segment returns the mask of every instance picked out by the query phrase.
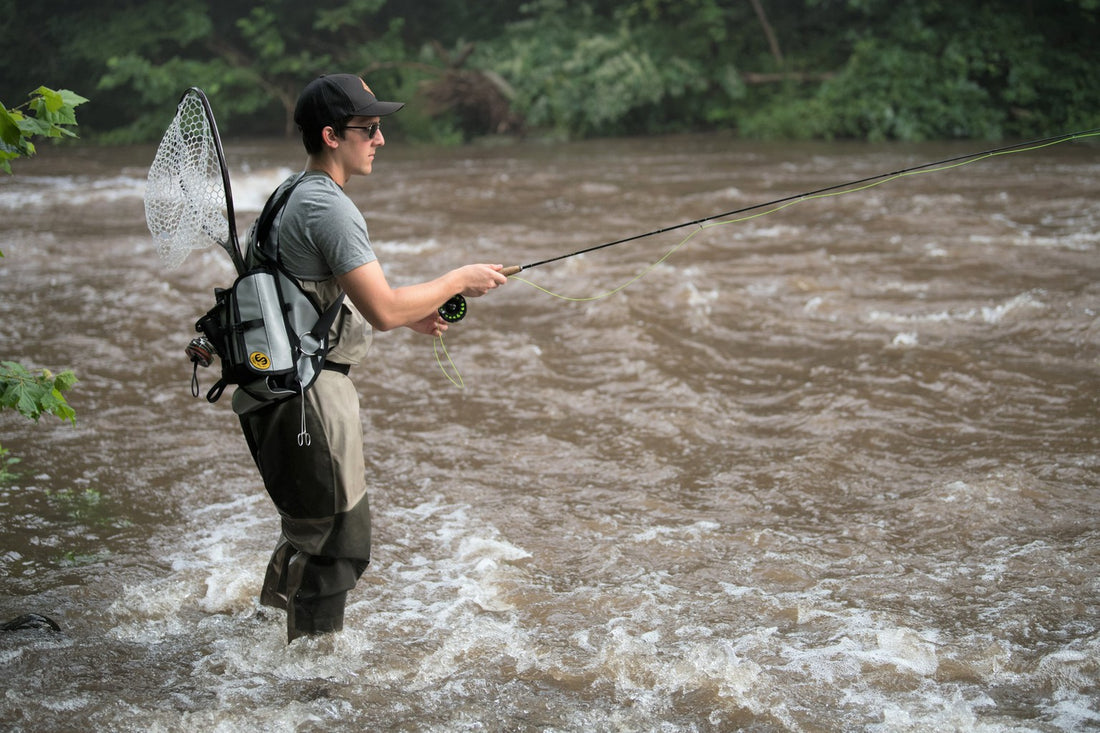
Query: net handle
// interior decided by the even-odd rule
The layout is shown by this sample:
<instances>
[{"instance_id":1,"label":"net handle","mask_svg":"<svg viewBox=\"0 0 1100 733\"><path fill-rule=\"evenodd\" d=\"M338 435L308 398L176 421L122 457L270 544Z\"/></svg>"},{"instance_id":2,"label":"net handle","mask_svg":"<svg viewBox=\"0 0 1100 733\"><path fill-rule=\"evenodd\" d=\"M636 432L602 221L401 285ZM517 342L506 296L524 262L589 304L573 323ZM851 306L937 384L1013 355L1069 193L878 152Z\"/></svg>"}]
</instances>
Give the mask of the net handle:
<instances>
[{"instance_id":1,"label":"net handle","mask_svg":"<svg viewBox=\"0 0 1100 733\"><path fill-rule=\"evenodd\" d=\"M190 94L195 94L200 101L209 125L218 159L225 195L229 240L221 245L230 256L239 275L245 274L246 268L241 252L235 222L235 217L229 173L216 123L211 106L204 92L199 87L191 87L181 96L180 103Z\"/></svg>"}]
</instances>

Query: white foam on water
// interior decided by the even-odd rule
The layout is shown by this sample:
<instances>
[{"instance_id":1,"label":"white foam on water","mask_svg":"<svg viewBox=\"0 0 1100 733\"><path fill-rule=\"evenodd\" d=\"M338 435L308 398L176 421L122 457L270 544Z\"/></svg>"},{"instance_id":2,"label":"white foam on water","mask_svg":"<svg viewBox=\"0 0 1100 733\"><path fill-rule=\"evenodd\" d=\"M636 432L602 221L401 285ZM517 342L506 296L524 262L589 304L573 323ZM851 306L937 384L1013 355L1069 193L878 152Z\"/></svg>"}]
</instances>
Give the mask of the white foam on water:
<instances>
[{"instance_id":1,"label":"white foam on water","mask_svg":"<svg viewBox=\"0 0 1100 733\"><path fill-rule=\"evenodd\" d=\"M73 206L121 201L129 199L144 199L146 179L124 175L105 177L59 176L41 176L19 175L17 185L0 186L0 210L17 210L54 207L58 205Z\"/></svg>"},{"instance_id":2,"label":"white foam on water","mask_svg":"<svg viewBox=\"0 0 1100 733\"><path fill-rule=\"evenodd\" d=\"M259 731L275 733L290 733L303 730L332 730L335 722L354 718L355 710L350 702L339 700L305 702L286 700L277 705L236 711L227 715L220 711L202 710L183 714L178 721L167 725L155 725L149 729L151 733L170 733L181 730L209 731L213 733L239 733L243 731Z\"/></svg>"},{"instance_id":3,"label":"white foam on water","mask_svg":"<svg viewBox=\"0 0 1100 733\"><path fill-rule=\"evenodd\" d=\"M901 349L914 347L919 344L919 336L917 332L909 331L896 334L890 344L891 347Z\"/></svg>"},{"instance_id":4,"label":"white foam on water","mask_svg":"<svg viewBox=\"0 0 1100 733\"><path fill-rule=\"evenodd\" d=\"M654 526L634 535L633 540L638 541L645 541L660 540L663 538L690 539L700 539L704 534L716 532L721 529L721 524L707 520L700 520L688 526L680 527Z\"/></svg>"},{"instance_id":5,"label":"white foam on water","mask_svg":"<svg viewBox=\"0 0 1100 733\"><path fill-rule=\"evenodd\" d=\"M230 172L230 184L235 212L238 216L237 226L242 236L247 224L239 215L243 214L258 214L274 190L295 171L287 167L276 166L256 169L249 168Z\"/></svg>"},{"instance_id":6,"label":"white foam on water","mask_svg":"<svg viewBox=\"0 0 1100 733\"><path fill-rule=\"evenodd\" d=\"M864 659L873 662L892 664L898 671L924 676L932 676L939 667L935 645L910 628L895 628L876 632L875 637L878 647L862 654Z\"/></svg>"},{"instance_id":7,"label":"white foam on water","mask_svg":"<svg viewBox=\"0 0 1100 733\"><path fill-rule=\"evenodd\" d=\"M1046 306L1031 293L1024 293L1014 297L1006 302L992 307L985 307L981 309L982 318L986 323L995 324L1000 322L1008 315L1022 309L1043 310Z\"/></svg>"},{"instance_id":8,"label":"white foam on water","mask_svg":"<svg viewBox=\"0 0 1100 733\"><path fill-rule=\"evenodd\" d=\"M529 556L526 551L495 536L491 527L477 526L464 507L429 502L408 510L402 521L423 527L445 555L437 558L416 553L399 562L376 561L351 597L345 632L334 636L300 640L286 646L284 614L275 610L258 612L255 601L267 557L255 551L258 522L274 523L273 512L250 498L205 510L209 518L219 517L206 532L197 533L172 563L178 578L130 588L110 610L116 618L115 634L130 641L152 642L189 633L182 618L172 618L173 612L190 606L212 615L202 622L211 652L199 666L204 669L232 670L233 679L272 674L283 680L354 677L378 674L371 666L364 668L364 658L379 650L380 639L392 642L395 633L425 650L379 674L381 681L398 674L404 686L428 690L466 666L471 655L520 659L530 656L523 633L503 616L515 606L506 598L513 564ZM376 554L390 554L383 548L376 548Z\"/></svg>"},{"instance_id":9,"label":"white foam on water","mask_svg":"<svg viewBox=\"0 0 1100 733\"><path fill-rule=\"evenodd\" d=\"M1052 249L1063 249L1077 251L1090 251L1100 245L1100 233L1076 231L1055 235L1040 235L1025 231L1014 231L1010 237L997 237L986 235L971 235L967 240L974 244L1003 246L1004 245L1021 248Z\"/></svg>"},{"instance_id":10,"label":"white foam on water","mask_svg":"<svg viewBox=\"0 0 1100 733\"><path fill-rule=\"evenodd\" d=\"M121 596L106 609L115 625L111 633L121 640L150 643L186 633L191 617L180 614L181 609L194 607L206 613L221 614L245 611L251 608L256 591L257 575L261 576L267 559L241 541L254 535L264 513L260 510L265 497L250 495L228 503L209 505L195 510L192 519L195 529L177 549L163 558L171 563L172 575L144 583L126 586Z\"/></svg>"},{"instance_id":11,"label":"white foam on water","mask_svg":"<svg viewBox=\"0 0 1100 733\"><path fill-rule=\"evenodd\" d=\"M438 250L440 246L439 241L434 238L430 238L425 240L417 241L383 240L374 241L373 246L378 252L383 252L390 257L409 255L415 256Z\"/></svg>"},{"instance_id":12,"label":"white foam on water","mask_svg":"<svg viewBox=\"0 0 1100 733\"><path fill-rule=\"evenodd\" d=\"M564 579L567 568L543 568L541 558L476 507L432 494L426 481L419 492L428 499L406 506L377 501L375 560L350 598L344 632L286 643L283 612L259 608L255 598L277 529L275 512L261 491L195 509L185 534L162 555L171 572L128 585L107 611L110 637L190 659L192 687L176 691L180 708L130 710L112 722L121 730L282 730L369 725L372 719L435 721L434 730L465 730L476 721L503 721L520 714L511 700L517 686L531 685L554 712L531 718L540 729L654 730L657 722L672 729L703 725L735 730L741 722L795 731L812 729L811 720L835 729L891 730L1025 730L991 722L998 705L985 691L1011 685L1052 690L1045 725L1071 731L1096 720L1095 703L1079 693L1097 679L1098 641L1094 638L1053 651L1031 665L1016 655L1023 651L983 635L924 626L909 614L836 596L829 580L809 578L805 588L784 591L754 578L760 568L809 562L815 549L790 532L743 533L756 552L735 552L726 571L741 580L692 585L690 566L743 536L733 528L712 519L603 528L609 562L599 573L618 580ZM957 479L928 492L927 505L964 505L995 498L992 488ZM994 582L1013 557L1041 556L1050 546L1040 542L990 555L980 562ZM680 570L631 567L631 556L660 557ZM70 702L74 710L95 703L85 696Z\"/></svg>"},{"instance_id":13,"label":"white foam on water","mask_svg":"<svg viewBox=\"0 0 1100 733\"><path fill-rule=\"evenodd\" d=\"M775 223L770 225L757 225L750 228L736 230L736 232L732 235L734 239L751 238L782 239L790 239L800 236L803 232L798 227L786 224Z\"/></svg>"},{"instance_id":14,"label":"white foam on water","mask_svg":"<svg viewBox=\"0 0 1100 733\"><path fill-rule=\"evenodd\" d=\"M1056 701L1046 707L1051 719L1051 724L1058 730L1070 731L1089 730L1100 728L1100 712L1096 708L1096 701L1094 697L1083 694L1060 690L1056 696Z\"/></svg>"},{"instance_id":15,"label":"white foam on water","mask_svg":"<svg viewBox=\"0 0 1100 733\"><path fill-rule=\"evenodd\" d=\"M1043 311L1047 306L1039 298L1037 293L1029 292L1017 295L1000 303L978 307L969 307L952 310L944 310L921 313L901 313L872 309L864 316L866 320L873 323L880 322L906 324L966 322L980 322L992 325L998 324L1011 316L1026 317L1027 311Z\"/></svg>"}]
</instances>

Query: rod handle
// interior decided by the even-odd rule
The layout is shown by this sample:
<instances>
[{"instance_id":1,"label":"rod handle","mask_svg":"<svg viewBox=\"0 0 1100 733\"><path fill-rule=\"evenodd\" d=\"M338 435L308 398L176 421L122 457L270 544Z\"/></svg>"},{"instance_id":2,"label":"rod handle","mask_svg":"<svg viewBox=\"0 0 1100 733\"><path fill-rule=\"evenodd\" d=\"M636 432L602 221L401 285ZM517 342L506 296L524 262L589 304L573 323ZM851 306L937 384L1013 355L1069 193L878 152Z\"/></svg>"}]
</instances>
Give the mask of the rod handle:
<instances>
[{"instance_id":1,"label":"rod handle","mask_svg":"<svg viewBox=\"0 0 1100 733\"><path fill-rule=\"evenodd\" d=\"M524 269L521 265L513 265L502 268L501 272L504 276L509 277L518 273Z\"/></svg>"}]
</instances>

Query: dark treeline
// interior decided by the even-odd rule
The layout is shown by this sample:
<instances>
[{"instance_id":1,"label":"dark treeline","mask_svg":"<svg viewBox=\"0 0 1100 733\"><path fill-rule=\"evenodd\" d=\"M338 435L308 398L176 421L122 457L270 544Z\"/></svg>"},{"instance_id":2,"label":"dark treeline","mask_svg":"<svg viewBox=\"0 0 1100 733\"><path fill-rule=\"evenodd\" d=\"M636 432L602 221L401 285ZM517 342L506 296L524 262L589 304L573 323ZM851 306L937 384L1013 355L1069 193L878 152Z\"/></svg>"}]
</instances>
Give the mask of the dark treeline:
<instances>
[{"instance_id":1,"label":"dark treeline","mask_svg":"<svg viewBox=\"0 0 1100 733\"><path fill-rule=\"evenodd\" d=\"M59 0L48 4L0 0L5 21L0 33L7 60L0 68L0 103L15 108L39 85L72 90L92 100L79 109L80 136L108 142L157 140L184 88L197 85L209 94L224 136L292 133L290 115L298 89L317 73L341 70L362 73L381 96L411 101L391 132L414 140L457 141L491 133L583 137L725 129L750 137L892 139L1021 138L1100 127L1099 0L529 0L311 0Z\"/></svg>"}]
</instances>

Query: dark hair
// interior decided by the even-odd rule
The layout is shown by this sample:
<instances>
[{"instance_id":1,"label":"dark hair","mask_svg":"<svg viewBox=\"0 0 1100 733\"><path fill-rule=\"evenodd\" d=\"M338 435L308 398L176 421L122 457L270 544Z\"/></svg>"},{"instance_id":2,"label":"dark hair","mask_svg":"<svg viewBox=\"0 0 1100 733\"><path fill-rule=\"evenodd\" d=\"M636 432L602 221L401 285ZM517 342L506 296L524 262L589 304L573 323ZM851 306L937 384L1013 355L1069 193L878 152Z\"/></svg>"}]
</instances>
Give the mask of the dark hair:
<instances>
[{"instance_id":1,"label":"dark hair","mask_svg":"<svg viewBox=\"0 0 1100 733\"><path fill-rule=\"evenodd\" d=\"M321 152L324 148L322 136L324 127L309 129L308 130L299 126L299 130L301 131L302 141L307 154L311 155L315 155ZM333 122L331 125L325 125L332 127L337 137L343 139L345 135L347 126L351 119L350 117Z\"/></svg>"}]
</instances>

